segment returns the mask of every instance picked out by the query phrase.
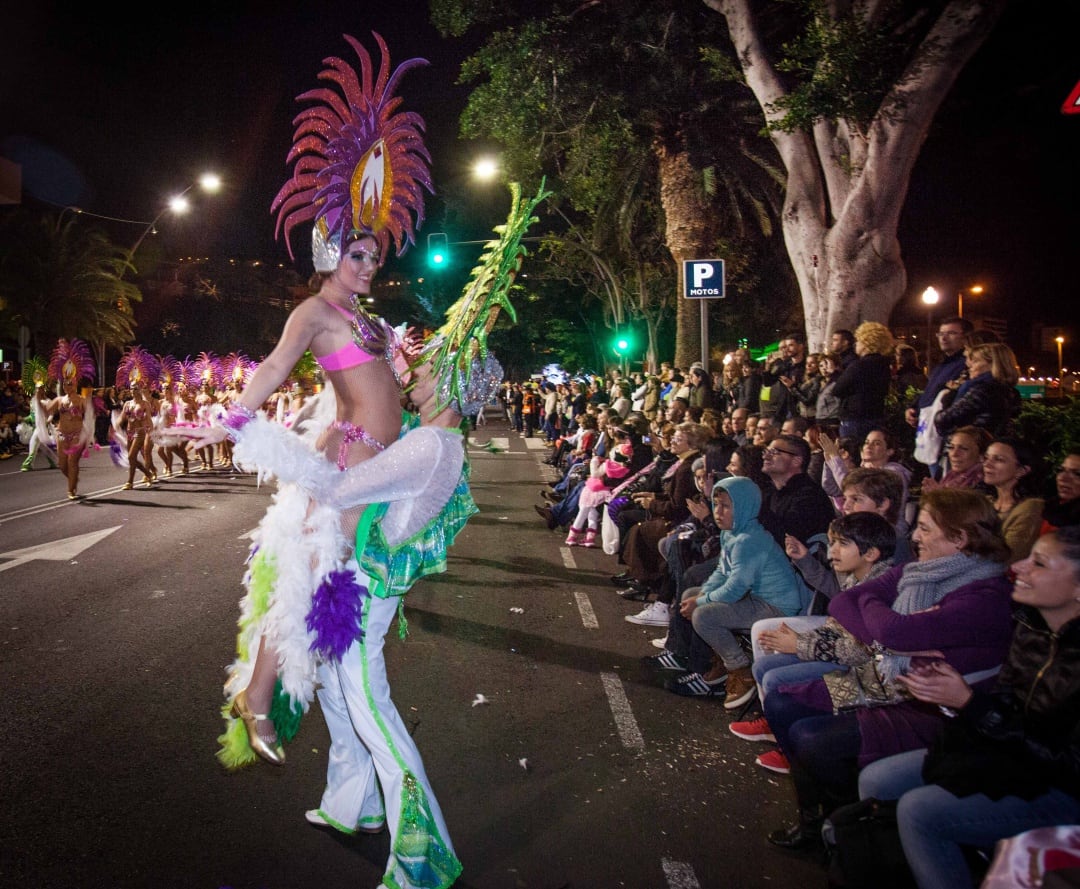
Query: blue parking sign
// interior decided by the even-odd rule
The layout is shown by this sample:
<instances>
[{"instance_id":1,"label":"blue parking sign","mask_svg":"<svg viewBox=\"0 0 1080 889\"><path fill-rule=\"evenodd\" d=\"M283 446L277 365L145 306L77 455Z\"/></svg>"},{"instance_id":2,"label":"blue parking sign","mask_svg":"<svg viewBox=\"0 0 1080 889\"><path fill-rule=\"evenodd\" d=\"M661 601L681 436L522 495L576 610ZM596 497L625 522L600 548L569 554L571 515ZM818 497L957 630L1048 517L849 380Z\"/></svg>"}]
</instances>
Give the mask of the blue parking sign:
<instances>
[{"instance_id":1,"label":"blue parking sign","mask_svg":"<svg viewBox=\"0 0 1080 889\"><path fill-rule=\"evenodd\" d=\"M712 299L725 297L725 261L721 259L704 259L700 260L687 260L683 261L684 289L685 299Z\"/></svg>"}]
</instances>

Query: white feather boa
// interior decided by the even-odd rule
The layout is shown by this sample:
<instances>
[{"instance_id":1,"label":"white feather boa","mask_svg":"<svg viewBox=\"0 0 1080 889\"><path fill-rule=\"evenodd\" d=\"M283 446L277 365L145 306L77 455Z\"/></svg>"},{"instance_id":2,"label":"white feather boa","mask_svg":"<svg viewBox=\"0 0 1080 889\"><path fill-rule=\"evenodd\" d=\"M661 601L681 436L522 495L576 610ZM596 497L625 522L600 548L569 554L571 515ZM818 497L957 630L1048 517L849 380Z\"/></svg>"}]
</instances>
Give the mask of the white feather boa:
<instances>
[{"instance_id":1,"label":"white feather boa","mask_svg":"<svg viewBox=\"0 0 1080 889\"><path fill-rule=\"evenodd\" d=\"M307 629L306 620L315 590L326 573L341 569L349 551L348 543L340 529L340 516L335 508L314 502L301 488L287 484L277 492L263 519L250 536L259 553L271 559L276 575L274 588L266 614L259 620L253 620L252 605L248 594L241 601L242 650L249 652L250 662L238 659L229 667L230 677L224 689L230 697L249 684L255 658L263 635L277 653L279 674L284 691L306 711L314 695L316 656L309 650L315 636ZM356 563L350 560L347 568L357 571Z\"/></svg>"}]
</instances>

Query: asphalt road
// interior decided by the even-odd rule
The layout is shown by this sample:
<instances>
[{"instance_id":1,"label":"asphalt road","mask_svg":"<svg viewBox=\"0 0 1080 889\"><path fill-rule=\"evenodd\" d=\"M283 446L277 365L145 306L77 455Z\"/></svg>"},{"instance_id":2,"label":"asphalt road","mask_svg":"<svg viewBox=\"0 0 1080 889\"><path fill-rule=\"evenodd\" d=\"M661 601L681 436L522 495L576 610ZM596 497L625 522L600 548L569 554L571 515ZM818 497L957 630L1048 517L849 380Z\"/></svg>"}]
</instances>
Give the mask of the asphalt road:
<instances>
[{"instance_id":1,"label":"asphalt road","mask_svg":"<svg viewBox=\"0 0 1080 889\"><path fill-rule=\"evenodd\" d=\"M219 470L163 480L151 490L119 491L125 476L101 451L84 463L80 502L69 503L58 471L19 472L19 459L0 462L0 677L8 713L0 722L0 886L221 889L364 889L378 885L388 853L387 835L348 838L306 824L302 813L320 800L328 737L315 703L282 769L260 764L229 774L214 760L224 668L231 659L247 534L267 506L273 486L258 487L253 476ZM408 640L388 639L387 659L395 701L417 740L464 868L458 889L681 889L825 886L817 860L772 849L763 837L794 812L788 781L752 764L758 749L726 731L730 717L717 701L675 698L640 661L659 631L628 624L623 617L641 607L614 595L615 558L596 550L570 549L534 515L539 489L550 477L540 440L523 440L494 420L474 437L504 445L498 454L473 447L473 494L480 508L452 550L448 573L419 583L407 598Z\"/></svg>"}]
</instances>

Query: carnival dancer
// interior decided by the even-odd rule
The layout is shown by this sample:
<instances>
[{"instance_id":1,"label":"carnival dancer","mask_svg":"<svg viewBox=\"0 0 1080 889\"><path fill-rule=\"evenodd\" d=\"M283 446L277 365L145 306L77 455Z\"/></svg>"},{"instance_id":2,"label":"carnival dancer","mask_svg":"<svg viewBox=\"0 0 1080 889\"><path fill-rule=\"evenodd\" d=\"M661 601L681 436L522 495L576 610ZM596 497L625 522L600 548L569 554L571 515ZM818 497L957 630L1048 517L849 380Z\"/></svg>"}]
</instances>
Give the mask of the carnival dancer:
<instances>
[{"instance_id":1,"label":"carnival dancer","mask_svg":"<svg viewBox=\"0 0 1080 889\"><path fill-rule=\"evenodd\" d=\"M171 428L184 422L186 407L178 392L178 387L182 384L183 368L179 360L169 354L157 358L160 369L158 380L161 395L155 420L155 426L152 436L157 448L157 453L163 464L165 478L172 477L174 458L179 457L183 467L182 474L187 475L190 468L186 439L171 432Z\"/></svg>"},{"instance_id":2,"label":"carnival dancer","mask_svg":"<svg viewBox=\"0 0 1080 889\"><path fill-rule=\"evenodd\" d=\"M78 392L78 384L82 378L93 379L95 367L89 348L83 341L60 339L52 354L49 366L49 377L61 381L63 394L46 402L42 397L43 384L35 381L35 407L41 411L37 420L58 414L56 425L56 446L59 466L67 480L67 497L71 500L77 499L80 460L84 450L93 440L94 426L93 407L91 401Z\"/></svg>"},{"instance_id":3,"label":"carnival dancer","mask_svg":"<svg viewBox=\"0 0 1080 889\"><path fill-rule=\"evenodd\" d=\"M49 416L42 410L40 402L34 396L38 387L44 385L48 377L48 365L39 357L35 356L28 359L23 366L22 382L24 391L31 400L29 413L17 427L16 431L22 443L28 447L28 453L21 465L20 471L31 471L39 449L44 443L45 448L43 452L50 469L58 468L53 456L54 444L50 429Z\"/></svg>"},{"instance_id":4,"label":"carnival dancer","mask_svg":"<svg viewBox=\"0 0 1080 889\"><path fill-rule=\"evenodd\" d=\"M221 360L211 352L204 351L200 353L194 364L196 394L195 398L197 423L204 427L209 427L214 407L219 403L217 392L221 377ZM214 452L215 448L213 444L198 447L197 451L200 459L200 469L204 471L214 468Z\"/></svg>"},{"instance_id":5,"label":"carnival dancer","mask_svg":"<svg viewBox=\"0 0 1080 889\"><path fill-rule=\"evenodd\" d=\"M156 479L156 470L153 460L153 441L151 434L154 428L155 407L149 393L149 385L157 380L161 369L153 355L141 347L135 345L126 350L118 365L116 383L118 389L129 389L131 397L123 403L117 423L126 437L126 452L128 472L128 481L122 486L125 491L133 488L136 469L142 470L144 487L150 487Z\"/></svg>"}]
</instances>

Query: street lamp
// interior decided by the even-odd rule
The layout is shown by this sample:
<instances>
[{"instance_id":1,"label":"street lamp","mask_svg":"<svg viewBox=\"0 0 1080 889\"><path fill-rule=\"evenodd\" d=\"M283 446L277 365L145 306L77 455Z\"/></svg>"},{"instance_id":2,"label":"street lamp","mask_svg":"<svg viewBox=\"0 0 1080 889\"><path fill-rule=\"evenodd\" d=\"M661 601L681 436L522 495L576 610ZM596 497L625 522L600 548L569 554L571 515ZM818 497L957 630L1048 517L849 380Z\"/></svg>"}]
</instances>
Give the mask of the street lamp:
<instances>
[{"instance_id":1,"label":"street lamp","mask_svg":"<svg viewBox=\"0 0 1080 889\"><path fill-rule=\"evenodd\" d=\"M1063 384L1063 361L1062 356L1064 337L1059 335L1055 338L1055 342L1057 345L1058 367L1059 391L1062 395L1064 391Z\"/></svg>"},{"instance_id":2,"label":"street lamp","mask_svg":"<svg viewBox=\"0 0 1080 889\"><path fill-rule=\"evenodd\" d=\"M490 157L481 157L474 163L473 172L475 178L481 181L491 181L498 175L498 165L496 160Z\"/></svg>"},{"instance_id":3,"label":"street lamp","mask_svg":"<svg viewBox=\"0 0 1080 889\"><path fill-rule=\"evenodd\" d=\"M168 212L179 214L185 213L190 207L190 203L186 196L194 188L198 186L208 193L215 193L221 189L221 179L217 174L207 173L199 177L199 179L189 185L181 192L170 199L162 209L145 228L130 250L130 255L132 259L146 236L155 230L156 223Z\"/></svg>"},{"instance_id":4,"label":"street lamp","mask_svg":"<svg viewBox=\"0 0 1080 889\"><path fill-rule=\"evenodd\" d=\"M963 318L963 305L964 289L958 292L958 317ZM968 288L966 292L976 296L983 293L984 289L981 285L975 285Z\"/></svg>"},{"instance_id":5,"label":"street lamp","mask_svg":"<svg viewBox=\"0 0 1080 889\"><path fill-rule=\"evenodd\" d=\"M921 298L923 303L927 306L927 330L926 353L926 365L927 373L929 372L931 345L933 333L932 326L933 307L939 302L939 292L933 287L928 287L923 293Z\"/></svg>"}]
</instances>

